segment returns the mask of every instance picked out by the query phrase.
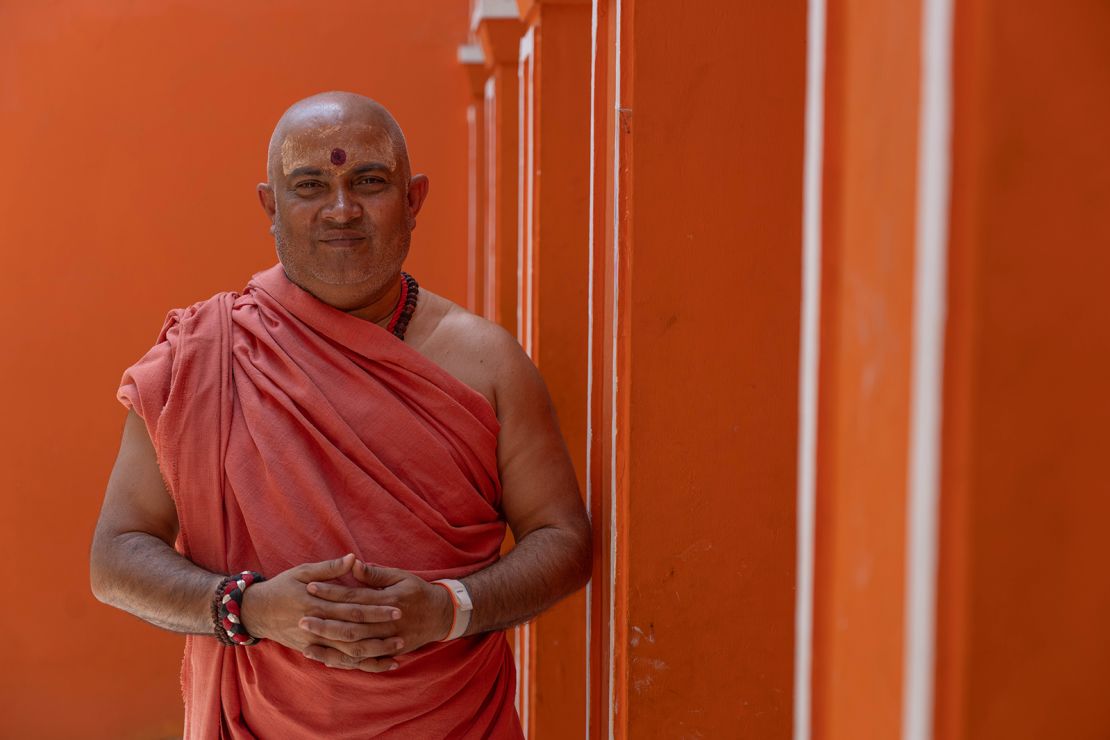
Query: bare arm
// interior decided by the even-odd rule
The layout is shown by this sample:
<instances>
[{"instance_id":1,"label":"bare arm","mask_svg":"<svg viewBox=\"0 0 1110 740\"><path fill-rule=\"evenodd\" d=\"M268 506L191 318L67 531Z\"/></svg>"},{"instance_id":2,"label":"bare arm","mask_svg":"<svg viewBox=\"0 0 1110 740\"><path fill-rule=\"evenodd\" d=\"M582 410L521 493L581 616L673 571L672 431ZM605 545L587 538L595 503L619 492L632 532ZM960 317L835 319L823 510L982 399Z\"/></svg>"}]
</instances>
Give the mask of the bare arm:
<instances>
[{"instance_id":1,"label":"bare arm","mask_svg":"<svg viewBox=\"0 0 1110 740\"><path fill-rule=\"evenodd\" d=\"M498 446L499 467L503 492L503 510L516 541L514 548L495 564L462 579L475 604L467 634L503 629L528 621L586 583L591 573L591 527L579 493L576 477L545 386L536 368L510 337L502 355L497 388L498 412L502 426Z\"/></svg>"},{"instance_id":2,"label":"bare arm","mask_svg":"<svg viewBox=\"0 0 1110 740\"><path fill-rule=\"evenodd\" d=\"M90 579L93 593L101 602L122 609L161 628L180 633L214 635L210 609L215 590L223 575L209 572L180 555L172 546L179 529L176 509L162 479L154 449L141 418L132 410L128 414L117 459L109 480L90 555ZM383 636L393 630L387 624L401 617L399 610L384 607L337 604L306 594L305 585L310 581L335 579L352 569L354 556L296 566L246 590L242 612L243 624L253 636L269 638L301 652L316 639L297 625L306 614L353 622ZM393 662L387 659L379 663L372 658L397 650L396 644L370 638L351 650L383 671Z\"/></svg>"},{"instance_id":3,"label":"bare arm","mask_svg":"<svg viewBox=\"0 0 1110 740\"><path fill-rule=\"evenodd\" d=\"M213 634L209 607L215 589L222 576L203 570L172 549L178 530L176 510L163 482L154 451L142 419L132 409L127 416L120 448L107 488L90 555L90 577L93 594L102 602L129 612L161 628L180 633Z\"/></svg>"}]
</instances>

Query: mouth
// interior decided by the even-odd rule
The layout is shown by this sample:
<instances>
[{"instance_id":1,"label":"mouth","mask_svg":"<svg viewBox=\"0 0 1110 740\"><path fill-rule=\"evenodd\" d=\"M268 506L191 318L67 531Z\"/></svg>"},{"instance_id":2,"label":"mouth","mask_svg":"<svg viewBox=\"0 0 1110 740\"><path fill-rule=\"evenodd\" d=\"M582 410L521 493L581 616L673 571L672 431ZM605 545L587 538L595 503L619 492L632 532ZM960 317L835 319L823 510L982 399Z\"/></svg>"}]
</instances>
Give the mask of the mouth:
<instances>
[{"instance_id":1,"label":"mouth","mask_svg":"<svg viewBox=\"0 0 1110 740\"><path fill-rule=\"evenodd\" d=\"M331 247L346 248L354 247L360 245L366 241L366 237L361 235L338 235L321 239L319 241Z\"/></svg>"}]
</instances>

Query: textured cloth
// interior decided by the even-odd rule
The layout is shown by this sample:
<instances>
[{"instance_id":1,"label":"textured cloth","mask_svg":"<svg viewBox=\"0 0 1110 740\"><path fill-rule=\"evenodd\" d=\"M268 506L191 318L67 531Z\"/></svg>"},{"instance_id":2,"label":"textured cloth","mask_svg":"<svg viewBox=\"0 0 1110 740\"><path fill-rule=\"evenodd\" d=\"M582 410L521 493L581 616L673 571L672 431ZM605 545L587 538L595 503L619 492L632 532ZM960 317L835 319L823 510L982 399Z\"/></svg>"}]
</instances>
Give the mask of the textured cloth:
<instances>
[{"instance_id":1,"label":"textured cloth","mask_svg":"<svg viewBox=\"0 0 1110 740\"><path fill-rule=\"evenodd\" d=\"M217 574L256 570L270 578L293 566L354 553L365 562L409 570L427 579L463 577L496 561L504 534L496 451L499 425L489 401L380 327L327 305L290 281L279 264L255 274L242 293L226 292L168 314L155 346L123 375L117 398L143 417L180 520L177 550L196 564ZM227 648L211 637L187 636L182 672L186 738L368 738L522 737L514 702L515 672L504 633L496 632L426 646L402 658L399 670L379 674L333 669L269 640L249 648Z\"/></svg>"}]
</instances>

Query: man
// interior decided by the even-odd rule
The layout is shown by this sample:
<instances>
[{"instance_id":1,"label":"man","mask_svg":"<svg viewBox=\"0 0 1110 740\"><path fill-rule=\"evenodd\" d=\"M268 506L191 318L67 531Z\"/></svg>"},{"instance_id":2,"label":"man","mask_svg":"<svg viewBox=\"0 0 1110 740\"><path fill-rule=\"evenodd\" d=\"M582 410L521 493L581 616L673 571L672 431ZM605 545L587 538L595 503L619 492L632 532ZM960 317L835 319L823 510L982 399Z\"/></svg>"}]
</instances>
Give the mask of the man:
<instances>
[{"instance_id":1,"label":"man","mask_svg":"<svg viewBox=\"0 0 1110 740\"><path fill-rule=\"evenodd\" d=\"M242 293L223 293L169 314L155 346L124 374L118 397L130 409L91 550L91 583L97 598L163 628L187 634L182 674L187 737L521 737L513 702L515 676L503 629L530 619L587 581L590 569L590 527L543 381L508 333L417 285L400 271L429 185L425 175L412 175L403 135L393 117L376 102L350 93L326 93L298 102L281 117L269 145L267 182L257 188L271 224L280 263L255 275ZM517 544L504 558L498 554L507 521Z\"/></svg>"}]
</instances>

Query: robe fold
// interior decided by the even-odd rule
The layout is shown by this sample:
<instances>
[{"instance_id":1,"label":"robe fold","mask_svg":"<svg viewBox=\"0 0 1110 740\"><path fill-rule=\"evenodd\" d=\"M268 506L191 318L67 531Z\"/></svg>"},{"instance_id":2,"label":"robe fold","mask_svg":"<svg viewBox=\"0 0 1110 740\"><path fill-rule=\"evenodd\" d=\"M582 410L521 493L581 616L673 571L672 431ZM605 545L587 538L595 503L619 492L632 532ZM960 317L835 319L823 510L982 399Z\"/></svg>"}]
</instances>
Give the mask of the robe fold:
<instances>
[{"instance_id":1,"label":"robe fold","mask_svg":"<svg viewBox=\"0 0 1110 740\"><path fill-rule=\"evenodd\" d=\"M365 562L409 570L426 579L464 576L497 561L505 530L496 455L499 423L487 399L380 327L327 305L288 280L280 263L255 274L242 293L224 292L188 307L170 311L153 348L124 374L116 397L143 417L181 524L176 549L195 564L218 574L255 570L270 578L293 566L354 553ZM522 737L514 703L516 673L504 633L494 632L426 646L400 659L400 669L382 674L328 668L268 639L250 648L228 648L208 636L187 636L181 676L187 738L368 738Z\"/></svg>"}]
</instances>

